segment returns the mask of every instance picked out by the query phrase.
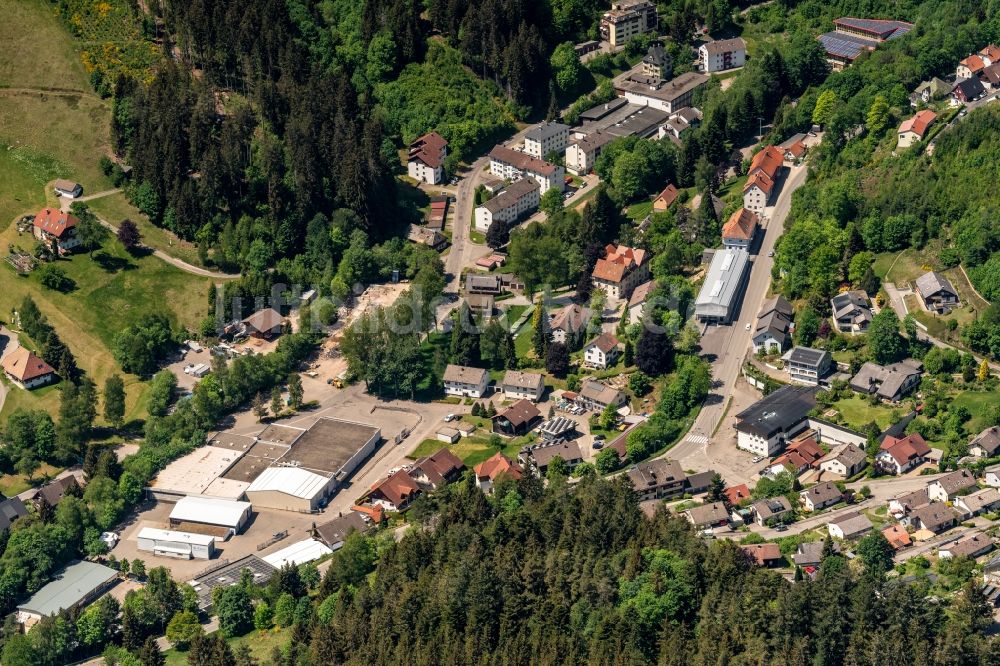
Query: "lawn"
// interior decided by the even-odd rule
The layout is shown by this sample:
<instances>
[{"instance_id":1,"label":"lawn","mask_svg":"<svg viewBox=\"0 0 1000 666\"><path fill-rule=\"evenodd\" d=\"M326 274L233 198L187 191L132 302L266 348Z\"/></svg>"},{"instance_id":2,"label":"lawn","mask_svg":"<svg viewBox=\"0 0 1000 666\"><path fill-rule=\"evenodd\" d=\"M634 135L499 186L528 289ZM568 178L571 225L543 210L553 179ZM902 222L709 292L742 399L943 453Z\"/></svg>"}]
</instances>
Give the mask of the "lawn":
<instances>
[{"instance_id":1,"label":"lawn","mask_svg":"<svg viewBox=\"0 0 1000 666\"><path fill-rule=\"evenodd\" d=\"M489 458L498 451L489 442L490 433L488 419L467 416L463 416L463 420L476 423L480 427L471 437L462 437L458 442L450 445L434 438L424 439L406 456L413 460L433 454L443 448L447 448L464 462L467 467L471 467ZM530 435L509 439L503 438L503 446L499 450L513 460L524 445L534 440L534 436Z\"/></svg>"},{"instance_id":2,"label":"lawn","mask_svg":"<svg viewBox=\"0 0 1000 666\"><path fill-rule=\"evenodd\" d=\"M0 476L0 492L6 496L11 497L31 488L33 484L29 482L22 474L6 474ZM33 475L31 480L37 485L41 479L52 479L64 469L55 467L46 463L42 463Z\"/></svg>"},{"instance_id":3,"label":"lawn","mask_svg":"<svg viewBox=\"0 0 1000 666\"><path fill-rule=\"evenodd\" d=\"M264 663L268 661L274 648L283 646L290 635L290 630L281 628L275 628L268 631L252 631L247 635L230 639L229 644L234 648L241 644L247 644L252 655L258 663ZM166 666L186 666L188 662L188 653L173 649L164 652Z\"/></svg>"},{"instance_id":4,"label":"lawn","mask_svg":"<svg viewBox=\"0 0 1000 666\"><path fill-rule=\"evenodd\" d=\"M928 271L940 268L937 257L937 246L933 243L921 250L907 249L897 253L884 253L876 256L873 266L873 270L878 277L884 281L891 282L901 287Z\"/></svg>"},{"instance_id":5,"label":"lawn","mask_svg":"<svg viewBox=\"0 0 1000 666\"><path fill-rule=\"evenodd\" d=\"M1000 392L994 391L961 391L953 398L951 407L965 407L972 415L970 421L966 423L966 429L976 435L989 425L986 420L990 409L1000 402Z\"/></svg>"},{"instance_id":6,"label":"lawn","mask_svg":"<svg viewBox=\"0 0 1000 666\"><path fill-rule=\"evenodd\" d=\"M628 207L627 216L635 222L641 222L647 216L651 214L653 206L653 201L642 201Z\"/></svg>"},{"instance_id":7,"label":"lawn","mask_svg":"<svg viewBox=\"0 0 1000 666\"><path fill-rule=\"evenodd\" d=\"M852 397L840 400L834 403L833 407L838 410L848 426L855 429L859 429L870 421L875 421L883 430L893 423L892 415L893 409L882 405L873 406L869 404L868 400L859 396Z\"/></svg>"},{"instance_id":8,"label":"lawn","mask_svg":"<svg viewBox=\"0 0 1000 666\"><path fill-rule=\"evenodd\" d=\"M82 63L75 51L73 41L54 16L51 4L40 0L0 0L0 16L4 17L0 24L0 86L14 88L48 88L73 89L90 93L91 89Z\"/></svg>"}]
</instances>

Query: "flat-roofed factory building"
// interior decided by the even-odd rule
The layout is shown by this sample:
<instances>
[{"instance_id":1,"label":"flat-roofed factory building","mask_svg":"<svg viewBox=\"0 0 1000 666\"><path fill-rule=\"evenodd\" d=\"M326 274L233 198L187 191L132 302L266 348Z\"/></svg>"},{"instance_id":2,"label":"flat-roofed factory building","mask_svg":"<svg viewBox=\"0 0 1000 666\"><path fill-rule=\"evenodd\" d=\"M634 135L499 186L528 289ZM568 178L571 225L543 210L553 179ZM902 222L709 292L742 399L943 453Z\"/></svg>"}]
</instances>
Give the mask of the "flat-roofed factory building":
<instances>
[{"instance_id":1,"label":"flat-roofed factory building","mask_svg":"<svg viewBox=\"0 0 1000 666\"><path fill-rule=\"evenodd\" d=\"M749 255L746 250L735 248L715 251L705 280L701 290L695 301L695 316L703 322L715 324L729 324L738 311L749 273Z\"/></svg>"}]
</instances>

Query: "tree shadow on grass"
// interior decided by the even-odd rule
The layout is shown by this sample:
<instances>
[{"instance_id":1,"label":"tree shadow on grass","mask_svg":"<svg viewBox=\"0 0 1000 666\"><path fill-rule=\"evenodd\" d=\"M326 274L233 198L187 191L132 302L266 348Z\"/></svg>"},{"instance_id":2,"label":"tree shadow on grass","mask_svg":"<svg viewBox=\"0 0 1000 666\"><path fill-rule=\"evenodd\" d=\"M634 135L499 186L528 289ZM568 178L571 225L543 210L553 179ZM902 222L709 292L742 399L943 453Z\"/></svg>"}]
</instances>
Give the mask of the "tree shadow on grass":
<instances>
[{"instance_id":1,"label":"tree shadow on grass","mask_svg":"<svg viewBox=\"0 0 1000 666\"><path fill-rule=\"evenodd\" d=\"M130 270L135 268L135 265L126 258L112 255L106 252L99 252L94 255L93 260L96 264L102 268L105 272L114 273L124 270Z\"/></svg>"}]
</instances>

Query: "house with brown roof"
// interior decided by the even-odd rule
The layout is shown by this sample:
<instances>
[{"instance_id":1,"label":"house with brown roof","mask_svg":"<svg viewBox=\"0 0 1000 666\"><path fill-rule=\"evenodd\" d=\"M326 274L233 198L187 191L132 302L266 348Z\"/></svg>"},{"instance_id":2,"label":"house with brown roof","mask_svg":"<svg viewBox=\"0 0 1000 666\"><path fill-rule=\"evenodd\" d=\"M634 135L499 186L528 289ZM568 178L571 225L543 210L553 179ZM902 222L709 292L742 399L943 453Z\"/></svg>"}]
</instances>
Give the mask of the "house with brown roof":
<instances>
[{"instance_id":1,"label":"house with brown roof","mask_svg":"<svg viewBox=\"0 0 1000 666\"><path fill-rule=\"evenodd\" d=\"M567 469L571 470L584 461L578 443L563 440L555 443L535 446L527 449L519 456L519 463L532 465L540 476L545 476L549 466L555 458L560 458L566 463Z\"/></svg>"},{"instance_id":2,"label":"house with brown roof","mask_svg":"<svg viewBox=\"0 0 1000 666\"><path fill-rule=\"evenodd\" d=\"M801 567L817 567L821 564L824 545L824 541L812 541L808 542L800 543L793 558L794 563ZM841 550L839 543L833 541L832 546L833 553L840 554Z\"/></svg>"},{"instance_id":3,"label":"house with brown roof","mask_svg":"<svg viewBox=\"0 0 1000 666\"><path fill-rule=\"evenodd\" d=\"M953 502L953 508L961 512L964 520L978 515L985 512L994 512L1000 505L1000 490L992 487L988 487L956 498Z\"/></svg>"},{"instance_id":4,"label":"house with brown roof","mask_svg":"<svg viewBox=\"0 0 1000 666\"><path fill-rule=\"evenodd\" d=\"M994 544L991 538L982 533L976 532L970 536L952 542L942 546L938 550L938 557L943 558L966 557L973 559L977 558L993 550Z\"/></svg>"},{"instance_id":5,"label":"house with brown roof","mask_svg":"<svg viewBox=\"0 0 1000 666\"><path fill-rule=\"evenodd\" d=\"M584 365L592 368L605 369L614 365L617 360L621 350L620 343L614 335L609 333L603 333L588 343L584 348Z\"/></svg>"},{"instance_id":6,"label":"house with brown roof","mask_svg":"<svg viewBox=\"0 0 1000 666\"><path fill-rule=\"evenodd\" d=\"M915 509L930 503L930 499L926 487L916 490L898 495L890 500L888 504L888 510L890 514L905 523L903 519Z\"/></svg>"},{"instance_id":7,"label":"house with brown roof","mask_svg":"<svg viewBox=\"0 0 1000 666\"><path fill-rule=\"evenodd\" d=\"M442 182L444 175L444 162L447 155L448 142L441 136L435 132L431 132L420 137L409 145L407 164L408 168L408 175L415 180L433 185Z\"/></svg>"},{"instance_id":8,"label":"house with brown roof","mask_svg":"<svg viewBox=\"0 0 1000 666\"><path fill-rule=\"evenodd\" d=\"M627 402L627 396L622 392L589 377L585 377L576 399L577 404L589 410L602 411L609 405L619 408Z\"/></svg>"},{"instance_id":9,"label":"house with brown roof","mask_svg":"<svg viewBox=\"0 0 1000 666\"><path fill-rule=\"evenodd\" d=\"M969 444L969 454L977 457L988 458L997 456L1000 452L1000 426L992 426L980 432Z\"/></svg>"},{"instance_id":10,"label":"house with brown roof","mask_svg":"<svg viewBox=\"0 0 1000 666\"><path fill-rule=\"evenodd\" d=\"M910 523L919 530L926 530L935 534L939 533L954 526L957 521L958 516L952 509L942 502L934 502L915 508L910 515Z\"/></svg>"},{"instance_id":11,"label":"house with brown roof","mask_svg":"<svg viewBox=\"0 0 1000 666\"><path fill-rule=\"evenodd\" d=\"M988 90L995 90L1000 88L1000 62L998 62L986 67L979 73L978 77L982 85Z\"/></svg>"},{"instance_id":12,"label":"house with brown roof","mask_svg":"<svg viewBox=\"0 0 1000 666\"><path fill-rule=\"evenodd\" d=\"M634 288L629 300L627 308L628 312L629 323L638 323L642 320L644 313L646 304L650 296L656 288L657 284L655 280L649 280Z\"/></svg>"},{"instance_id":13,"label":"house with brown roof","mask_svg":"<svg viewBox=\"0 0 1000 666\"><path fill-rule=\"evenodd\" d=\"M572 303L550 315L549 327L552 334L553 341L565 344L569 350L576 350L582 342L583 336L593 315L591 309Z\"/></svg>"},{"instance_id":14,"label":"house with brown roof","mask_svg":"<svg viewBox=\"0 0 1000 666\"><path fill-rule=\"evenodd\" d=\"M537 402L541 399L545 389L544 378L542 374L538 373L523 372L514 370L508 370L502 380L500 386L505 398L515 400L525 399Z\"/></svg>"},{"instance_id":15,"label":"house with brown roof","mask_svg":"<svg viewBox=\"0 0 1000 666\"><path fill-rule=\"evenodd\" d=\"M604 290L610 298L616 299L628 297L637 285L649 279L650 271L648 261L649 257L647 251L643 249L609 244L604 248L604 256L597 261L592 273L594 287Z\"/></svg>"},{"instance_id":16,"label":"house with brown roof","mask_svg":"<svg viewBox=\"0 0 1000 666\"><path fill-rule=\"evenodd\" d=\"M932 501L949 502L961 495L966 494L973 489L977 488L977 481L971 471L963 468L947 474L928 484L928 495Z\"/></svg>"},{"instance_id":17,"label":"house with brown roof","mask_svg":"<svg viewBox=\"0 0 1000 666\"><path fill-rule=\"evenodd\" d=\"M800 502L806 511L815 511L837 503L843 500L843 494L839 488L831 482L824 482L800 492Z\"/></svg>"},{"instance_id":18,"label":"house with brown roof","mask_svg":"<svg viewBox=\"0 0 1000 666\"><path fill-rule=\"evenodd\" d=\"M792 338L790 332L791 324L793 317L793 308L784 297L779 295L765 301L758 315L756 328L751 340L755 353L779 353L785 350Z\"/></svg>"},{"instance_id":19,"label":"house with brown roof","mask_svg":"<svg viewBox=\"0 0 1000 666\"><path fill-rule=\"evenodd\" d=\"M898 129L897 136L897 148L907 148L923 140L926 135L928 130L938 116L932 111L927 108L918 112L913 116L903 121Z\"/></svg>"},{"instance_id":20,"label":"house with brown roof","mask_svg":"<svg viewBox=\"0 0 1000 666\"><path fill-rule=\"evenodd\" d=\"M63 179L58 179L53 182L53 190L57 197L65 197L71 199L75 199L83 195L83 189L82 185L74 181Z\"/></svg>"},{"instance_id":21,"label":"house with brown roof","mask_svg":"<svg viewBox=\"0 0 1000 666\"><path fill-rule=\"evenodd\" d=\"M685 492L687 476L678 461L661 458L641 463L632 467L627 473L640 501L675 497L681 495Z\"/></svg>"},{"instance_id":22,"label":"house with brown roof","mask_svg":"<svg viewBox=\"0 0 1000 666\"><path fill-rule=\"evenodd\" d=\"M870 520L863 514L859 512L853 512L839 517L828 524L828 531L831 536L837 538L844 540L851 540L859 538L871 530L873 526Z\"/></svg>"},{"instance_id":23,"label":"house with brown roof","mask_svg":"<svg viewBox=\"0 0 1000 666\"><path fill-rule=\"evenodd\" d=\"M74 475L69 475L54 480L37 489L30 499L37 505L43 500L52 507L56 507L66 495L71 495L80 496L81 490L79 483Z\"/></svg>"},{"instance_id":24,"label":"house with brown roof","mask_svg":"<svg viewBox=\"0 0 1000 666\"><path fill-rule=\"evenodd\" d=\"M542 419L542 415L536 406L529 400L521 399L492 418L492 426L493 432L511 437L523 435L533 429Z\"/></svg>"},{"instance_id":25,"label":"house with brown roof","mask_svg":"<svg viewBox=\"0 0 1000 666\"><path fill-rule=\"evenodd\" d=\"M749 249L759 224L758 214L746 208L739 208L732 214L722 228L722 242L724 247Z\"/></svg>"},{"instance_id":26,"label":"house with brown roof","mask_svg":"<svg viewBox=\"0 0 1000 666\"><path fill-rule=\"evenodd\" d=\"M792 516L792 508L791 504L787 498L783 496L775 496L777 497L763 499L756 501L750 505L751 516L754 522L763 527L782 522L788 517Z\"/></svg>"},{"instance_id":27,"label":"house with brown roof","mask_svg":"<svg viewBox=\"0 0 1000 666\"><path fill-rule=\"evenodd\" d=\"M729 513L723 502L711 502L703 505L694 507L685 511L684 514L688 521L698 529L707 529L717 527L727 526L729 522Z\"/></svg>"},{"instance_id":28,"label":"house with brown roof","mask_svg":"<svg viewBox=\"0 0 1000 666\"><path fill-rule=\"evenodd\" d=\"M880 450L875 457L875 465L881 472L896 475L902 474L922 463L930 452L930 448L919 433L913 433L903 438L897 438L890 435L885 438L880 446Z\"/></svg>"},{"instance_id":29,"label":"house with brown roof","mask_svg":"<svg viewBox=\"0 0 1000 666\"><path fill-rule=\"evenodd\" d=\"M741 545L740 548L751 561L758 566L765 567L773 567L782 565L782 555L778 544L774 543Z\"/></svg>"},{"instance_id":30,"label":"house with brown roof","mask_svg":"<svg viewBox=\"0 0 1000 666\"><path fill-rule=\"evenodd\" d=\"M29 390L43 386L52 382L56 377L55 370L39 357L22 345L5 355L4 355L0 364L6 377L13 383L21 388Z\"/></svg>"},{"instance_id":31,"label":"house with brown roof","mask_svg":"<svg viewBox=\"0 0 1000 666\"><path fill-rule=\"evenodd\" d=\"M79 246L81 241L77 233L78 218L60 210L46 207L36 214L33 221L33 233L35 238L49 247L54 251L60 253L67 251Z\"/></svg>"},{"instance_id":32,"label":"house with brown roof","mask_svg":"<svg viewBox=\"0 0 1000 666\"><path fill-rule=\"evenodd\" d=\"M314 525L311 530L312 537L317 539L334 551L339 550L344 544L348 536L353 532L366 533L374 527L373 521L365 514L352 510L320 525Z\"/></svg>"},{"instance_id":33,"label":"house with brown roof","mask_svg":"<svg viewBox=\"0 0 1000 666\"><path fill-rule=\"evenodd\" d=\"M564 168L532 156L525 152L520 152L502 145L497 145L489 152L490 164L490 173L496 177L511 181L526 177L532 178L538 182L542 194L553 188L563 192L565 172Z\"/></svg>"},{"instance_id":34,"label":"house with brown roof","mask_svg":"<svg viewBox=\"0 0 1000 666\"><path fill-rule=\"evenodd\" d=\"M669 183L653 200L653 212L666 212L677 199L679 195L679 191L673 183Z\"/></svg>"},{"instance_id":35,"label":"house with brown roof","mask_svg":"<svg viewBox=\"0 0 1000 666\"><path fill-rule=\"evenodd\" d=\"M819 461L825 454L811 434L797 439L788 444L784 453L778 457L772 462L772 466L779 466L790 471L795 477L817 465Z\"/></svg>"},{"instance_id":36,"label":"house with brown roof","mask_svg":"<svg viewBox=\"0 0 1000 666\"><path fill-rule=\"evenodd\" d=\"M912 540L909 534L905 528L898 524L892 524L882 529L882 534L896 552L912 545Z\"/></svg>"},{"instance_id":37,"label":"house with brown roof","mask_svg":"<svg viewBox=\"0 0 1000 666\"><path fill-rule=\"evenodd\" d=\"M764 210L775 190L775 184L784 161L784 152L779 148L772 145L764 148L753 157L748 173L748 178L743 188L744 208L748 209L758 215L763 215Z\"/></svg>"},{"instance_id":38,"label":"house with brown roof","mask_svg":"<svg viewBox=\"0 0 1000 666\"><path fill-rule=\"evenodd\" d=\"M480 489L487 493L491 492L494 484L501 478L507 478L518 481L523 475L523 468L517 463L512 461L500 452L498 452L486 460L476 465L474 471Z\"/></svg>"},{"instance_id":39,"label":"house with brown roof","mask_svg":"<svg viewBox=\"0 0 1000 666\"><path fill-rule=\"evenodd\" d=\"M246 328L247 334L254 338L269 339L281 335L284 321L281 315L277 311L272 308L264 308L245 318L242 322Z\"/></svg>"},{"instance_id":40,"label":"house with brown roof","mask_svg":"<svg viewBox=\"0 0 1000 666\"><path fill-rule=\"evenodd\" d=\"M400 511L406 508L412 500L418 496L421 491L416 481L404 470L399 470L388 477L374 484L368 494L369 502L374 505L379 505L390 511Z\"/></svg>"},{"instance_id":41,"label":"house with brown roof","mask_svg":"<svg viewBox=\"0 0 1000 666\"><path fill-rule=\"evenodd\" d=\"M486 394L490 381L489 373L485 369L458 365L448 364L442 377L445 394L463 397L481 398Z\"/></svg>"},{"instance_id":42,"label":"house with brown roof","mask_svg":"<svg viewBox=\"0 0 1000 666\"><path fill-rule=\"evenodd\" d=\"M443 448L429 456L418 459L409 469L410 476L421 486L435 489L457 479L464 467L464 463L447 448Z\"/></svg>"},{"instance_id":43,"label":"house with brown roof","mask_svg":"<svg viewBox=\"0 0 1000 666\"><path fill-rule=\"evenodd\" d=\"M818 462L818 466L822 471L839 475L845 478L853 477L865 468L867 464L866 452L853 443L847 443L834 449Z\"/></svg>"}]
</instances>

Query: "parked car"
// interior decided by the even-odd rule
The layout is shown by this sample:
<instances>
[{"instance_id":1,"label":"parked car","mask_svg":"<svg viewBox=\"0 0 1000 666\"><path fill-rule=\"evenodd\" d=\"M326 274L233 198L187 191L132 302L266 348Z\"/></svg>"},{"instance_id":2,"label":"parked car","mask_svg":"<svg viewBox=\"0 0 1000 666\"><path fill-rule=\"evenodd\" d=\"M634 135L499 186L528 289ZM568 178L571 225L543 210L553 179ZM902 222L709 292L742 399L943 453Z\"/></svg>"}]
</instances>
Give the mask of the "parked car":
<instances>
[{"instance_id":1,"label":"parked car","mask_svg":"<svg viewBox=\"0 0 1000 666\"><path fill-rule=\"evenodd\" d=\"M751 460L752 464L756 464L763 461L765 457L761 456L756 456Z\"/></svg>"},{"instance_id":2,"label":"parked car","mask_svg":"<svg viewBox=\"0 0 1000 666\"><path fill-rule=\"evenodd\" d=\"M444 421L447 422L451 422L457 420L458 417L455 414L451 413L444 417Z\"/></svg>"},{"instance_id":3,"label":"parked car","mask_svg":"<svg viewBox=\"0 0 1000 666\"><path fill-rule=\"evenodd\" d=\"M113 549L119 540L119 535L114 532L108 531L101 534L100 538L107 546L109 550Z\"/></svg>"}]
</instances>

